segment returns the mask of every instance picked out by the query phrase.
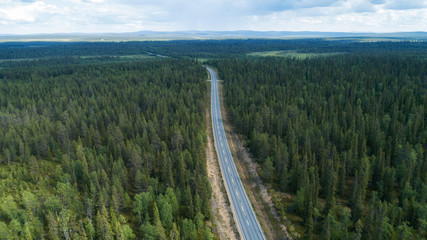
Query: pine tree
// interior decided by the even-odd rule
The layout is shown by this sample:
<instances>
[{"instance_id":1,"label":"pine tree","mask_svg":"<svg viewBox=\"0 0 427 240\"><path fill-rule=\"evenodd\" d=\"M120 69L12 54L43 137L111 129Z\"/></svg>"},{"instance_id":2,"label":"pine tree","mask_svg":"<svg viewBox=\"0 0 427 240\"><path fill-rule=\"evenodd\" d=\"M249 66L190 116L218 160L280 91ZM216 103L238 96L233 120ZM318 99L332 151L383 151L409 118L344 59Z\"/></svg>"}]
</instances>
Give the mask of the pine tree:
<instances>
[{"instance_id":1,"label":"pine tree","mask_svg":"<svg viewBox=\"0 0 427 240\"><path fill-rule=\"evenodd\" d=\"M175 193L173 189L171 188L167 188L166 190L165 197L170 205L171 205L172 209L173 217L176 218L178 217L179 208L179 204Z\"/></svg>"},{"instance_id":2,"label":"pine tree","mask_svg":"<svg viewBox=\"0 0 427 240\"><path fill-rule=\"evenodd\" d=\"M408 224L409 223L405 222L403 224L397 227L397 229L399 233L398 238L399 240L403 240L410 239L412 236L412 234L408 226Z\"/></svg>"},{"instance_id":3,"label":"pine tree","mask_svg":"<svg viewBox=\"0 0 427 240\"><path fill-rule=\"evenodd\" d=\"M327 159L326 162L326 170L325 168L326 174L326 181L323 186L324 186L325 190L324 191L326 198L326 202L324 210L324 214L327 215L331 209L335 208L335 199L336 179L336 173L334 169L333 160L331 159Z\"/></svg>"},{"instance_id":4,"label":"pine tree","mask_svg":"<svg viewBox=\"0 0 427 240\"><path fill-rule=\"evenodd\" d=\"M284 192L286 192L288 189L288 178L289 180L288 172L286 167L283 167L283 168L280 175L280 190Z\"/></svg>"},{"instance_id":5,"label":"pine tree","mask_svg":"<svg viewBox=\"0 0 427 240\"><path fill-rule=\"evenodd\" d=\"M304 238L307 240L312 240L313 238L313 232L314 228L313 217L312 215L309 215L307 219L305 225L305 229L306 227Z\"/></svg>"},{"instance_id":6,"label":"pine tree","mask_svg":"<svg viewBox=\"0 0 427 240\"><path fill-rule=\"evenodd\" d=\"M174 240L179 240L180 238L180 234L174 221L173 226L173 227L169 234L169 239Z\"/></svg>"},{"instance_id":7,"label":"pine tree","mask_svg":"<svg viewBox=\"0 0 427 240\"><path fill-rule=\"evenodd\" d=\"M89 240L91 240L95 239L96 235L95 229L91 221L87 222L85 226L86 234Z\"/></svg>"},{"instance_id":8,"label":"pine tree","mask_svg":"<svg viewBox=\"0 0 427 240\"><path fill-rule=\"evenodd\" d=\"M141 226L141 230L144 236L144 239L149 240L157 240L158 238L157 231L155 227L156 226L153 226L147 221Z\"/></svg>"},{"instance_id":9,"label":"pine tree","mask_svg":"<svg viewBox=\"0 0 427 240\"><path fill-rule=\"evenodd\" d=\"M309 169L309 170L307 182L308 182L307 190L305 191L304 204L304 221L306 229L306 231L305 238L310 240L313 239L314 221L313 219L314 215L314 210L316 203L315 198L316 200L317 191L315 190L316 186L316 176L315 171L317 170L313 167Z\"/></svg>"},{"instance_id":10,"label":"pine tree","mask_svg":"<svg viewBox=\"0 0 427 240\"><path fill-rule=\"evenodd\" d=\"M135 195L135 199L133 212L136 213L138 221L139 219L140 223L141 223L145 222L142 220L144 220L143 216L147 214L148 216L148 211L150 208L153 202L153 196L148 192L142 192L142 193Z\"/></svg>"},{"instance_id":11,"label":"pine tree","mask_svg":"<svg viewBox=\"0 0 427 240\"><path fill-rule=\"evenodd\" d=\"M60 213L60 227L62 231L63 237L67 240L71 239L70 234L70 221L72 213L70 210L66 209L62 209Z\"/></svg>"},{"instance_id":12,"label":"pine tree","mask_svg":"<svg viewBox=\"0 0 427 240\"><path fill-rule=\"evenodd\" d=\"M346 170L345 161L344 161L341 166L340 168L338 184L338 194L342 197L344 196L344 192L346 183Z\"/></svg>"},{"instance_id":13,"label":"pine tree","mask_svg":"<svg viewBox=\"0 0 427 240\"><path fill-rule=\"evenodd\" d=\"M268 183L272 183L274 170L273 164L270 157L267 157L264 163L263 164L262 170L263 172L263 179Z\"/></svg>"},{"instance_id":14,"label":"pine tree","mask_svg":"<svg viewBox=\"0 0 427 240\"><path fill-rule=\"evenodd\" d=\"M124 239L128 240L132 240L136 238L136 236L133 232L132 228L127 224L124 224L122 230L123 230L124 238Z\"/></svg>"},{"instance_id":15,"label":"pine tree","mask_svg":"<svg viewBox=\"0 0 427 240\"><path fill-rule=\"evenodd\" d=\"M53 240L58 240L60 239L59 235L58 222L55 218L51 211L49 211L48 214L48 224L49 234L49 238Z\"/></svg>"},{"instance_id":16,"label":"pine tree","mask_svg":"<svg viewBox=\"0 0 427 240\"><path fill-rule=\"evenodd\" d=\"M362 238L362 233L363 225L360 219L355 223L354 233L353 231L353 233L352 240L361 240Z\"/></svg>"},{"instance_id":17,"label":"pine tree","mask_svg":"<svg viewBox=\"0 0 427 240\"><path fill-rule=\"evenodd\" d=\"M177 181L176 181L178 185L181 189L185 189L185 188L187 184L187 177L186 164L182 155L181 153L178 157L177 176Z\"/></svg>"},{"instance_id":18,"label":"pine tree","mask_svg":"<svg viewBox=\"0 0 427 240\"><path fill-rule=\"evenodd\" d=\"M10 230L6 224L7 223L1 222L0 223L0 239L12 239L12 234L11 236Z\"/></svg>"},{"instance_id":19,"label":"pine tree","mask_svg":"<svg viewBox=\"0 0 427 240\"><path fill-rule=\"evenodd\" d=\"M332 225L334 220L333 213L329 211L324 221L323 226L322 232L321 235L321 239L324 240L330 240L332 235L331 233L332 231Z\"/></svg>"},{"instance_id":20,"label":"pine tree","mask_svg":"<svg viewBox=\"0 0 427 240\"><path fill-rule=\"evenodd\" d=\"M25 223L25 240L32 240L33 238L30 230L27 223L26 225Z\"/></svg>"},{"instance_id":21,"label":"pine tree","mask_svg":"<svg viewBox=\"0 0 427 240\"><path fill-rule=\"evenodd\" d=\"M195 226L195 225L192 221L192 220L186 218L186 219L183 220L182 225L181 231L182 231L181 237L183 237L180 239L187 240L196 239L197 237L197 232Z\"/></svg>"},{"instance_id":22,"label":"pine tree","mask_svg":"<svg viewBox=\"0 0 427 240\"><path fill-rule=\"evenodd\" d=\"M156 229L158 239L163 240L167 240L165 230L162 224L160 219L159 210L158 210L156 202L154 202L153 205L153 219L154 225Z\"/></svg>"},{"instance_id":23,"label":"pine tree","mask_svg":"<svg viewBox=\"0 0 427 240\"><path fill-rule=\"evenodd\" d=\"M113 232L110 224L107 210L106 210L105 206L103 206L100 213L98 209L96 220L97 218L97 234L98 238L107 239L105 240L110 240L114 239L113 234Z\"/></svg>"},{"instance_id":24,"label":"pine tree","mask_svg":"<svg viewBox=\"0 0 427 240\"><path fill-rule=\"evenodd\" d=\"M167 232L171 231L173 226L172 227L173 219L172 206L167 202L166 198L162 195L161 194L158 198L158 205L160 217L160 219Z\"/></svg>"},{"instance_id":25,"label":"pine tree","mask_svg":"<svg viewBox=\"0 0 427 240\"><path fill-rule=\"evenodd\" d=\"M351 199L350 198L351 204L352 216L354 220L358 220L361 216L362 215L363 205L366 194L366 189L368 184L369 176L369 163L367 158L366 157L361 159L360 168L356 171L356 175L354 179L352 192Z\"/></svg>"}]
</instances>

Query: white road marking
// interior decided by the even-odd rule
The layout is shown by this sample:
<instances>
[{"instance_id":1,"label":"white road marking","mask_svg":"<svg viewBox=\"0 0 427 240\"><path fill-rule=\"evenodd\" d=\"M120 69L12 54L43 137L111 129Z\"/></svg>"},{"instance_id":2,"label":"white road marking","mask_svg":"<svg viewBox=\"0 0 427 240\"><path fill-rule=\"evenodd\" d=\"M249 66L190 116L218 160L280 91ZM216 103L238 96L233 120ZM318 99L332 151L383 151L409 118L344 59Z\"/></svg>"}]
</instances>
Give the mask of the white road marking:
<instances>
[{"instance_id":1,"label":"white road marking","mask_svg":"<svg viewBox=\"0 0 427 240\"><path fill-rule=\"evenodd\" d=\"M224 167L227 167L228 173L226 171L222 172L229 175L224 175L226 184L228 185L231 178L232 186L230 186L230 194L234 194L232 192L233 189L238 198L239 199L231 203L237 211L239 203L244 214L244 215L237 216L239 225L245 238L266 239L262 235L262 231L259 227L257 222L253 227L255 232L251 232L251 227L246 227L251 225L250 222L252 221L256 221L251 214L246 215L245 209L243 205L243 200L248 200L245 196L245 194L243 194L241 199L239 192L240 190L244 191L244 189L241 189L241 183L238 175L236 171L235 165L231 166L232 158L228 143L226 138L225 131L222 121L218 92L218 86L217 81L223 81L217 79L214 72L208 68L209 73L211 76L212 86L211 90L212 94L211 98L212 104L212 113L213 117L212 121L214 125L213 127L215 136L217 141L215 145L217 149L221 165L226 164ZM246 221L247 225L245 228L243 221ZM253 212L250 208L248 212ZM233 171L230 169L233 168ZM236 181L233 179L236 178Z\"/></svg>"}]
</instances>

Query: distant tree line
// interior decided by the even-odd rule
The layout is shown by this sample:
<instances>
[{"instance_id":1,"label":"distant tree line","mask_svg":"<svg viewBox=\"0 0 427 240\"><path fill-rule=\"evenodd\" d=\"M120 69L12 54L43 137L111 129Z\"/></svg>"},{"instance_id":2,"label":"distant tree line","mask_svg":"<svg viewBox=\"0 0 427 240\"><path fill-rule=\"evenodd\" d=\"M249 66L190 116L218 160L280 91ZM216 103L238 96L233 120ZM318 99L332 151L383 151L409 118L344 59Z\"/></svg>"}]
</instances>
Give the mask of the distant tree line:
<instances>
[{"instance_id":1,"label":"distant tree line","mask_svg":"<svg viewBox=\"0 0 427 240\"><path fill-rule=\"evenodd\" d=\"M153 53L160 54L172 57L199 58L216 58L241 56L252 52L273 51L284 51L288 50L309 53L326 53L333 52L356 53L365 52L369 53L376 52L380 53L387 52L409 52L414 54L427 51L427 41L385 41L361 42L357 39L346 39L342 40L336 39L325 40L321 39L292 39L287 40L277 39L236 39L234 40L183 40L161 41L107 42L10 42L0 43L0 59L50 58L85 56L117 56Z\"/></svg>"}]
</instances>

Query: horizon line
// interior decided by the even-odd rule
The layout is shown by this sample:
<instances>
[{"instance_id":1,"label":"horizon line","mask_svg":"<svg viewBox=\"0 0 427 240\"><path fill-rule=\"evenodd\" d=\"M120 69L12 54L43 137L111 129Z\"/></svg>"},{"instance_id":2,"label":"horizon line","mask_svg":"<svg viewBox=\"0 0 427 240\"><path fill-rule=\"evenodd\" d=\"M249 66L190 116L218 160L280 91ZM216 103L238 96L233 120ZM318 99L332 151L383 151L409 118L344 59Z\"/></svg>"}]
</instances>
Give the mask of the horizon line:
<instances>
[{"instance_id":1,"label":"horizon line","mask_svg":"<svg viewBox=\"0 0 427 240\"><path fill-rule=\"evenodd\" d=\"M420 33L427 33L427 31L419 30L421 31L402 31L388 32L352 31L314 31L306 30L296 31L280 30L276 31L266 30L247 30L242 29L238 30L163 30L165 31L157 30L140 30L132 32L126 32L128 31L120 32L56 32L48 33L50 32L28 33L0 33L0 36L20 36L43 35L56 35L54 34L64 35L68 34L73 35L88 35L111 34L134 34L146 32L147 33L170 33L168 34L177 33L189 33L193 32L196 33L237 33L242 32L265 33L314 33L337 34L397 34Z\"/></svg>"}]
</instances>

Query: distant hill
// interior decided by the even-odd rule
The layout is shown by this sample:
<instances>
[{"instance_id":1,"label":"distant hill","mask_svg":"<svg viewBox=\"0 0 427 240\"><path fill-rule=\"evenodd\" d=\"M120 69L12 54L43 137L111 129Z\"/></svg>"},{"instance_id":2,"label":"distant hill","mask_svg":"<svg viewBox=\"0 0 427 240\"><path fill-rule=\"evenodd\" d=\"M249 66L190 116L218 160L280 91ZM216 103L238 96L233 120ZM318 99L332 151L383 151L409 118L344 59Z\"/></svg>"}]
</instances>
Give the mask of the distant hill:
<instances>
[{"instance_id":1,"label":"distant hill","mask_svg":"<svg viewBox=\"0 0 427 240\"><path fill-rule=\"evenodd\" d=\"M168 32L146 31L142 31L126 33L69 33L39 34L17 35L0 34L0 41L111 41L154 40L207 39L238 39L257 38L278 39L301 38L373 38L397 40L427 40L427 32L408 32L386 33L364 33L342 32L326 32L304 31L295 32L287 31L250 31L242 30L240 31L178 31Z\"/></svg>"}]
</instances>

